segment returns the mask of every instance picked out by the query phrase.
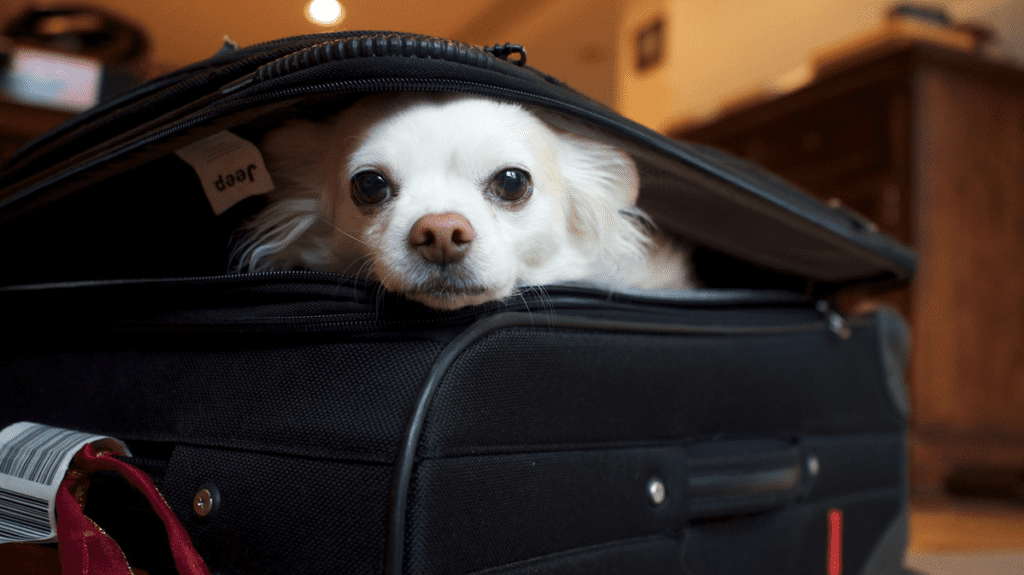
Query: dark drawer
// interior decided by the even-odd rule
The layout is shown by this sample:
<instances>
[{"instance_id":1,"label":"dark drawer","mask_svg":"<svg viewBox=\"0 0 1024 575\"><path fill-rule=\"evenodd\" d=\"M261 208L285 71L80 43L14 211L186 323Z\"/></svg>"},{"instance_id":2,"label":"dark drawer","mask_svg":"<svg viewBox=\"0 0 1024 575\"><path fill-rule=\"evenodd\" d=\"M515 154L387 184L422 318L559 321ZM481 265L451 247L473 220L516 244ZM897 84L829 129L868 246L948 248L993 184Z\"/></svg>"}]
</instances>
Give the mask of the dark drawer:
<instances>
[{"instance_id":1,"label":"dark drawer","mask_svg":"<svg viewBox=\"0 0 1024 575\"><path fill-rule=\"evenodd\" d=\"M785 113L772 113L772 109L739 114L715 126L678 135L682 139L689 139L709 144L750 159L800 185L811 187L821 183L884 170L889 167L893 88L888 85L875 85L801 107L788 103Z\"/></svg>"}]
</instances>

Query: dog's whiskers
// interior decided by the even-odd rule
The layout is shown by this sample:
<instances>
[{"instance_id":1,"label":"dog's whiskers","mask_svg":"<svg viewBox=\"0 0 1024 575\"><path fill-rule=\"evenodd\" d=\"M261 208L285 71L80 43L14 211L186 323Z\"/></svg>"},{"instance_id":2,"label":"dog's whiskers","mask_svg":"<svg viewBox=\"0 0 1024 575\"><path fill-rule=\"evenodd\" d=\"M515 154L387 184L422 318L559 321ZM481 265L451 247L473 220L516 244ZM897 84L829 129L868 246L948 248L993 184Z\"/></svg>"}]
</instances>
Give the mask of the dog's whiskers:
<instances>
[{"instance_id":1,"label":"dog's whiskers","mask_svg":"<svg viewBox=\"0 0 1024 575\"><path fill-rule=\"evenodd\" d=\"M385 299L388 291L385 289L384 284L386 283L398 274L394 271L388 270L384 276L378 279L380 280L375 291L375 296L374 307L379 313L383 314L384 310Z\"/></svg>"},{"instance_id":2,"label":"dog's whiskers","mask_svg":"<svg viewBox=\"0 0 1024 575\"><path fill-rule=\"evenodd\" d=\"M324 223L325 223L340 233L358 242L359 243L372 248L372 245L368 243L354 235L344 230L336 225L332 222L326 219L319 215L317 215L317 218Z\"/></svg>"},{"instance_id":3,"label":"dog's whiskers","mask_svg":"<svg viewBox=\"0 0 1024 575\"><path fill-rule=\"evenodd\" d=\"M523 303L525 308L531 319L531 323L534 323L534 311L530 306L530 300L526 298L526 293L530 292L535 296L538 301L539 305L538 313L541 313L550 320L551 315L554 311L554 307L550 296L542 286L530 286L529 288L519 287L512 293L513 297L518 297Z\"/></svg>"},{"instance_id":4,"label":"dog's whiskers","mask_svg":"<svg viewBox=\"0 0 1024 575\"><path fill-rule=\"evenodd\" d=\"M370 278L372 273L364 273L364 270L368 269L372 272L374 262L372 255L361 256L360 258L351 264L352 265L361 260L362 262L357 269L354 275L365 278Z\"/></svg>"},{"instance_id":5,"label":"dog's whiskers","mask_svg":"<svg viewBox=\"0 0 1024 575\"><path fill-rule=\"evenodd\" d=\"M541 310L550 315L554 313L554 308L553 301L546 289L542 286L534 286L540 303Z\"/></svg>"},{"instance_id":6,"label":"dog's whiskers","mask_svg":"<svg viewBox=\"0 0 1024 575\"><path fill-rule=\"evenodd\" d=\"M371 279L368 274L363 274L368 265L372 267L373 259L372 254L367 254L350 261L346 267L340 270L341 273L367 279ZM350 271L358 264L354 272Z\"/></svg>"},{"instance_id":7,"label":"dog's whiskers","mask_svg":"<svg viewBox=\"0 0 1024 575\"><path fill-rule=\"evenodd\" d=\"M530 318L531 325L535 325L533 314L526 299L524 295L523 296L524 291L518 288L513 291L512 297L517 297L523 301L524 307L526 311Z\"/></svg>"}]
</instances>

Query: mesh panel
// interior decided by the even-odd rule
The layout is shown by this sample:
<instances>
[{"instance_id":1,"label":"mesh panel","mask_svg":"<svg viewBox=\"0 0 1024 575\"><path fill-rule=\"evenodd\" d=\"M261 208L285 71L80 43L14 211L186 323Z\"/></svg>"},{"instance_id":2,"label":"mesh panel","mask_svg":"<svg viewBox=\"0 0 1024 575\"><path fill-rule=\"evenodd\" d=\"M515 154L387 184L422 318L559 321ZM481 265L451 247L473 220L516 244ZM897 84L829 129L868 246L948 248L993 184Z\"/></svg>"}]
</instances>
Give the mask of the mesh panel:
<instances>
[{"instance_id":1,"label":"mesh panel","mask_svg":"<svg viewBox=\"0 0 1024 575\"><path fill-rule=\"evenodd\" d=\"M666 573L683 572L670 552L686 518L684 459L678 444L723 436L795 438L812 432L840 438L852 433L889 437L902 432L883 381L871 328L855 327L853 339L841 341L820 325L812 331L764 329L775 316L771 310L756 310L757 328L745 333L658 334L535 328L503 329L476 342L452 364L430 406L409 502L406 530L406 571L412 575L468 573ZM163 487L169 501L214 567L242 573L309 572L381 573L392 462L421 384L442 347L461 327L429 331L362 334L113 334L73 342L70 336L51 342L23 341L6 349L0 370L5 377L0 422L27 419L138 440L178 444ZM900 457L899 443L883 449L840 441L819 444L822 474L812 493L815 506L840 494L852 501L869 489L879 496L849 515L865 539L848 547L851 562L860 560L881 528L870 522L888 520L900 494L879 493L900 479L893 471L853 473L839 463L887 465ZM764 556L786 567L795 548L819 543L818 514L787 510L776 523L756 515L750 524L725 521L694 526L690 531L726 541L713 552L687 547L692 571L708 574L736 559L717 560L761 529L785 531ZM190 512L193 494L205 482L216 483L225 499L217 515L200 522ZM668 484L669 501L656 507L647 502L646 483L655 474ZM651 566L633 572L627 562Z\"/></svg>"},{"instance_id":2,"label":"mesh panel","mask_svg":"<svg viewBox=\"0 0 1024 575\"><path fill-rule=\"evenodd\" d=\"M856 328L852 339L842 343L822 326L813 331L665 335L520 328L503 330L484 337L456 361L439 388L427 418L423 442L424 456L430 456L603 445L642 444L671 439L691 441L724 433L737 437L794 437L802 433L841 434L863 431L901 430L901 421L889 407L886 391L878 380L879 367L873 334L869 328Z\"/></svg>"},{"instance_id":3,"label":"mesh panel","mask_svg":"<svg viewBox=\"0 0 1024 575\"><path fill-rule=\"evenodd\" d=\"M391 474L390 466L335 462L196 448L179 448L169 467L164 495L190 534L197 549L215 572L221 568L231 573L259 574L274 573L334 573L379 575L383 569L387 501ZM191 512L193 498L199 487L212 482L220 493L220 503L207 518L199 519Z\"/></svg>"},{"instance_id":4,"label":"mesh panel","mask_svg":"<svg viewBox=\"0 0 1024 575\"><path fill-rule=\"evenodd\" d=\"M498 568L479 571L473 575L620 575L624 574L649 575L681 575L680 540L667 536L660 536L579 549L564 553L559 553Z\"/></svg>"},{"instance_id":5,"label":"mesh panel","mask_svg":"<svg viewBox=\"0 0 1024 575\"><path fill-rule=\"evenodd\" d=\"M677 534L685 521L686 510L684 459L681 447L586 451L468 457L424 461L418 468L413 481L407 527L406 572L421 575L465 573L574 549L647 536ZM657 507L649 501L648 482L657 476L666 487L667 498Z\"/></svg>"},{"instance_id":6,"label":"mesh panel","mask_svg":"<svg viewBox=\"0 0 1024 575\"><path fill-rule=\"evenodd\" d=\"M138 342L123 351L57 352L9 358L5 367L5 401L0 402L0 421L33 420L131 439L149 439L392 463L414 399L440 344L416 341L347 341L299 345L299 336L267 337L259 345L241 349L230 345L231 336L221 336L222 342L200 341L198 346L183 349L180 341L150 349L140 348ZM61 396L75 401L53 401ZM400 354L401 362L390 359Z\"/></svg>"}]
</instances>

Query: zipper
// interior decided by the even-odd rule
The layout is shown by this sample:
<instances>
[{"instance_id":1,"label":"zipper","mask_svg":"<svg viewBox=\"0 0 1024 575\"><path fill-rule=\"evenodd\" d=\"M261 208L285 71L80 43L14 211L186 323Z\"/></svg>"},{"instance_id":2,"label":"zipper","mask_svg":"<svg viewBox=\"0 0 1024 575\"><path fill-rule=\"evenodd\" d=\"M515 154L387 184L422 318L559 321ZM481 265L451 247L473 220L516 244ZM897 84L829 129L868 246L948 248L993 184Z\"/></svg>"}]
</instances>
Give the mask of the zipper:
<instances>
[{"instance_id":1,"label":"zipper","mask_svg":"<svg viewBox=\"0 0 1024 575\"><path fill-rule=\"evenodd\" d=\"M784 190L766 191L748 181L749 176L737 173L716 159L717 154L700 153L682 154L680 150L649 136L642 127L604 117L570 102L524 91L465 80L406 78L373 78L278 88L268 92L222 102L216 109L183 120L143 137L132 140L129 132L124 138L130 140L121 148L84 161L72 158L37 176L34 183L20 182L29 186L16 195L0 200L0 211L43 188L61 182L117 157L142 148L174 134L252 106L334 91L349 93L384 91L447 91L502 98L540 106L583 119L627 138L646 142L651 149L731 183L799 218L814 222L820 231L830 238L838 236L855 245L863 252L865 247L848 237L848 220L837 218L833 211ZM205 104L246 88L257 90L262 84L254 72L224 87L218 92L202 99ZM888 261L885 257L869 252L873 258ZM285 76L268 76L269 80L278 79ZM276 61L263 66L276 66ZM509 69L519 70L510 64ZM293 54L280 59L292 58Z\"/></svg>"},{"instance_id":2,"label":"zipper","mask_svg":"<svg viewBox=\"0 0 1024 575\"><path fill-rule=\"evenodd\" d=\"M499 58L490 53L469 44L432 37L410 34L373 34L341 38L321 43L301 49L259 67L253 74L262 82L287 75L334 61L378 57L400 57L442 60L487 69Z\"/></svg>"},{"instance_id":3,"label":"zipper","mask_svg":"<svg viewBox=\"0 0 1024 575\"><path fill-rule=\"evenodd\" d=\"M151 134L136 138L126 135L127 142L119 148L89 159L71 158L49 170L40 174L33 183L16 194L0 201L0 211L43 188L52 186L133 151L143 148L175 134L256 105L273 103L303 96L332 92L352 93L386 91L446 91L467 93L482 96L503 97L514 100L541 104L584 113L583 109L562 101L513 89L493 86L477 82L458 80L427 80L416 78L392 78L388 79L360 79L277 89L270 93L244 97L231 101L226 101L215 110L187 118ZM235 88L230 85L224 88L230 94ZM68 169L62 165L72 165Z\"/></svg>"},{"instance_id":4,"label":"zipper","mask_svg":"<svg viewBox=\"0 0 1024 575\"><path fill-rule=\"evenodd\" d=\"M858 229L874 234L880 232L878 225L869 218L846 205L838 198L833 197L827 201L827 205L836 212L844 216Z\"/></svg>"},{"instance_id":5,"label":"zipper","mask_svg":"<svg viewBox=\"0 0 1024 575\"><path fill-rule=\"evenodd\" d=\"M226 318L176 322L136 320L129 319L112 326L115 331L153 330L194 332L198 328L224 328L230 331L237 331L241 328L250 333L286 331L319 332L325 331L350 333L398 326L416 328L464 325L492 311L520 311L518 305L510 307L503 302L491 302L479 307L418 317L404 315L399 319L382 318L367 302L368 311L337 314ZM196 276L163 278L156 280L106 280L19 286L0 286L0 294L28 294L43 297L63 297L46 290L117 289L130 289L134 291L133 300L148 299L140 296L139 288L180 290L181 286L199 288L221 288L236 285L245 285L257 289L269 279L272 284L300 281L308 285L313 282L332 289L312 294L316 297L329 298L343 280L352 289L369 293L379 288L376 283L362 278L327 272L300 270L281 270L217 276ZM529 309L531 304L538 308L546 302L545 296L527 293L519 295L523 307ZM299 298L305 293L294 293ZM111 300L109 292L104 298ZM147 298L162 301L164 298Z\"/></svg>"},{"instance_id":6,"label":"zipper","mask_svg":"<svg viewBox=\"0 0 1024 575\"><path fill-rule=\"evenodd\" d=\"M380 285L366 279L328 272L300 270L284 270L219 276L199 276L146 280L110 280L0 287L0 297L8 297L5 304L14 309L35 309L39 302L58 299L75 309L91 310L89 289L101 290L104 301L159 301L157 309L99 310L100 316L114 319L106 328L118 331L285 333L355 332L398 328L415 329L466 325L486 316L502 313L538 314L537 326L547 325L550 318L589 312L641 312L660 317L677 316L684 324L686 312L722 308L734 309L765 306L807 308L812 302L799 294L787 292L743 291L688 292L676 298L668 299L633 293L611 293L593 288L554 285L536 289L529 288L509 299L449 312L417 311L390 316L378 314L373 295ZM268 316L247 315L248 303L235 306L218 304L217 295L246 294L253 297L266 296L268 300L258 301L256 305L330 305L331 300L364 306L365 311L356 310L316 315L284 312ZM744 333L765 329L779 331L825 329L826 325L820 321L793 318L784 325L759 326L722 325L710 330L716 333ZM210 305L201 307L215 314L220 310L237 309L239 313L223 317L174 317L175 299L181 297L187 303L179 309L193 309L192 300L211 301ZM294 283L302 284L304 290L280 292L265 289ZM366 295L339 300L339 288L361 292ZM77 322L55 309L69 331ZM119 298L116 289L128 290L132 297ZM708 332L709 327L693 324L694 332ZM90 329L96 328L91 315L84 318ZM31 322L43 320L32 311Z\"/></svg>"},{"instance_id":7,"label":"zipper","mask_svg":"<svg viewBox=\"0 0 1024 575\"><path fill-rule=\"evenodd\" d=\"M402 57L443 60L483 69L492 69L495 62L507 63L510 54L519 54L519 60L509 63L505 71L514 76L526 75L530 80L538 80L542 77L533 71L518 72L525 62L525 49L518 45L508 44L481 49L469 44L422 35L381 32L347 32L335 37L312 36L274 41L244 49L256 53L254 57L236 61L213 72L224 77L266 59L262 54L278 46L294 47L296 49L261 65L254 71L187 105L148 119L141 127L170 115L182 118L242 89L333 61L373 57ZM0 209L43 186L59 182L65 178L47 179L61 172L63 166L75 166L67 176L77 173L179 131L238 110L220 105L218 111L166 129L139 140L136 145L96 157L83 166L82 161L96 146L84 150L27 180L18 181L12 177L24 171L46 154L46 146L35 155L31 149L23 149L8 165L18 169L10 170L3 177L12 186L30 184L21 194L0 201ZM392 81L378 80L382 85L367 91L416 89L443 91L458 81L430 81L424 86L417 86L418 79L396 79ZM284 94L302 95L320 93L327 90L359 91L360 81L354 80L337 83L328 83L325 88L298 91L284 90ZM498 95L499 89L487 89L488 85L478 84L477 90L462 90L480 95ZM188 79L176 85L167 86L164 90L193 84L204 85L209 77ZM240 102L243 106L271 102L284 98L264 97ZM138 130L129 130L118 137L121 142L130 141ZM130 104L133 109L145 109L146 97ZM116 121L111 121L92 129L93 134ZM106 141L99 145L106 149L117 142ZM306 38L322 41L301 47L307 43ZM124 119L132 118L131 113L118 116ZM160 93L161 89L146 93ZM183 94L190 88L181 88ZM512 90L506 93L514 98ZM188 75L183 71L175 75ZM559 103L551 98L546 101Z\"/></svg>"},{"instance_id":8,"label":"zipper","mask_svg":"<svg viewBox=\"0 0 1024 575\"><path fill-rule=\"evenodd\" d=\"M830 330L838 337L842 340L848 340L852 335L852 331L847 321L838 311L834 310L827 300L818 300L815 305L816 310L821 314L826 321Z\"/></svg>"},{"instance_id":9,"label":"zipper","mask_svg":"<svg viewBox=\"0 0 1024 575\"><path fill-rule=\"evenodd\" d=\"M29 171L34 163L43 161L48 153L58 151L64 141L93 137L105 129L120 122L135 119L140 113L154 109L153 95L159 95L161 100L180 98L191 91L202 88L218 78L230 77L255 66L260 66L308 47L348 38L394 35L384 31L349 31L337 33L298 36L266 42L243 48L184 67L104 102L38 137L19 149L5 161L3 179L13 182L12 176ZM158 115L145 117L146 122L159 117Z\"/></svg>"},{"instance_id":10,"label":"zipper","mask_svg":"<svg viewBox=\"0 0 1024 575\"><path fill-rule=\"evenodd\" d=\"M42 189L78 177L104 163L115 160L178 133L261 104L288 103L287 99L328 92L354 93L393 90L449 91L496 97L536 105L583 120L589 124L646 147L667 159L710 176L796 218L789 224L807 227L831 243L840 240L863 257L878 261L878 267L887 269L897 262L902 274L913 272L912 254L869 244L848 219L809 200L782 183L765 175L749 174L749 167L705 148L672 141L626 119L617 117L601 105L581 97L578 103L571 98L543 96L530 86L566 88L555 80L531 69L520 68L526 52L516 52L517 45L497 46L487 49L427 36L407 34L354 32L306 47L306 37L298 37L296 46L290 38L244 49L262 54L261 50L282 45L295 50L267 63L185 106L142 118L144 122L137 130L127 130L114 140L101 142L66 159L66 154L46 168L15 182L10 176L32 173L26 168L43 162L60 150L45 151L4 178L9 185L0 194L1 221L72 192L72 185L32 201L27 200ZM273 80L285 80L289 75L337 60L374 58L382 56L450 61L483 70L491 70L523 83L523 88L490 85L472 80L405 78L379 78L323 82L311 85L278 87ZM249 66L260 56L227 66L232 69ZM507 60L514 53L520 53L519 60ZM310 36L310 40L322 40L323 36Z\"/></svg>"},{"instance_id":11,"label":"zipper","mask_svg":"<svg viewBox=\"0 0 1024 575\"><path fill-rule=\"evenodd\" d=\"M78 115L71 121L76 125L85 120L104 115L112 108L121 107L159 91L179 85L197 84L202 85L207 83L207 78L195 76L204 70L214 74L228 75L241 71L254 65L263 60L278 58L291 52L286 52L278 56L272 55L273 51L291 47L295 49L313 44L351 36L387 34L387 31L347 31L334 33L303 35L274 40L236 49L221 56L215 55L209 58L181 68L142 84L124 93L114 97ZM44 140L65 135L60 133L66 131L59 129L51 131L18 150L7 160L11 163L20 161L23 156L30 155L34 148L44 144Z\"/></svg>"},{"instance_id":12,"label":"zipper","mask_svg":"<svg viewBox=\"0 0 1024 575\"><path fill-rule=\"evenodd\" d=\"M112 331L121 332L157 331L188 334L229 332L250 334L271 333L362 333L400 328L406 330L461 327L490 317L511 315L529 318L529 326L538 327L561 325L575 321L594 321L592 317L556 314L548 317L542 309L551 307L550 299L540 296L520 296L515 303L491 302L477 308L469 308L427 317L415 317L403 316L399 319L383 319L374 312L364 312L318 316L280 316L257 319L251 317L228 320L165 322L128 321L110 326ZM652 334L677 334L736 336L835 331L833 324L827 321L792 321L767 325L738 325L718 326L684 320L662 324L635 317L627 322L634 327L628 330ZM612 302L594 300L582 307L589 310L612 311L635 311L631 308L617 306ZM841 339L849 339L853 331L844 323L845 335ZM534 304L541 317L535 318L529 304ZM560 307L561 311L570 311L573 307Z\"/></svg>"},{"instance_id":13,"label":"zipper","mask_svg":"<svg viewBox=\"0 0 1024 575\"><path fill-rule=\"evenodd\" d=\"M148 96L170 90L183 93L208 84L211 76L229 77L254 66L263 69L267 64L287 60L289 56L301 55L311 51L324 52L325 46L345 44L351 57L382 56L413 56L457 61L489 68L486 56L490 54L501 60L507 60L510 54L520 53L520 59L512 62L519 66L525 65L525 48L513 44L497 45L481 49L471 45L423 35L398 33L383 31L348 31L346 32L298 36L266 42L234 50L182 68L111 99L81 114L62 126L43 135L15 152L8 160L8 167L24 162L54 146L84 124L108 115L117 108L128 108L106 122L95 122L89 131L93 132L112 122L133 116L133 111L152 109L152 103L147 101ZM428 48L414 51L394 49L396 38L402 46L430 43ZM452 58L453 54L472 55L471 62L463 58ZM437 49L445 45L454 45L454 50ZM372 46L370 51L358 49L363 45ZM382 49L380 39L387 40Z\"/></svg>"},{"instance_id":14,"label":"zipper","mask_svg":"<svg viewBox=\"0 0 1024 575\"><path fill-rule=\"evenodd\" d=\"M496 44L492 46L484 47L483 50L503 60L512 62L517 66L522 67L526 65L527 54L524 46L516 44L506 43L502 45ZM510 55L517 54L518 58L515 60L509 60Z\"/></svg>"}]
</instances>

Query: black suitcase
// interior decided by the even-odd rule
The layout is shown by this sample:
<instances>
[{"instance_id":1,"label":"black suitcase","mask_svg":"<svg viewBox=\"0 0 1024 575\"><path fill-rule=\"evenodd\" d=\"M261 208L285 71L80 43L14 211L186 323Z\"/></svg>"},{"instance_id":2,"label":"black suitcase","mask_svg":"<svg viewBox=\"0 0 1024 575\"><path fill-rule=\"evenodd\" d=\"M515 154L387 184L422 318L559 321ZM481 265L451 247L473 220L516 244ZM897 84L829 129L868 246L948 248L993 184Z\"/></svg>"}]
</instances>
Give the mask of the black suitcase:
<instances>
[{"instance_id":1,"label":"black suitcase","mask_svg":"<svg viewBox=\"0 0 1024 575\"><path fill-rule=\"evenodd\" d=\"M228 52L145 85L70 121L21 150L0 173L0 236L6 256L1 292L7 333L17 336L0 354L0 427L27 420L119 437L133 449L130 461L149 473L215 573L556 574L901 573L906 537L905 428L908 409L903 377L909 337L899 316L882 306L844 317L832 305L839 293L904 285L914 275L915 255L854 214L823 205L755 167L707 148L670 141L609 111L523 63L519 46L476 47L421 36L356 32L290 39ZM305 270L222 276L227 238L238 221L257 206L247 200L216 217L194 174L173 151L223 129L255 140L287 106L338 107L357 95L395 89L468 92L510 99L582 119L629 149L641 168L643 206L664 228L690 240L703 289L675 292L636 290L612 293L579 286L544 286L513 300L439 313L377 292L372 281ZM123 544L130 563L153 573L173 572L160 529L115 479L95 481L86 511ZM213 509L194 509L193 500L202 489Z\"/></svg>"}]
</instances>

